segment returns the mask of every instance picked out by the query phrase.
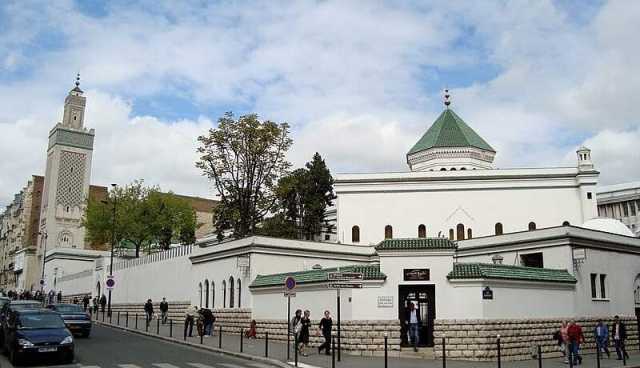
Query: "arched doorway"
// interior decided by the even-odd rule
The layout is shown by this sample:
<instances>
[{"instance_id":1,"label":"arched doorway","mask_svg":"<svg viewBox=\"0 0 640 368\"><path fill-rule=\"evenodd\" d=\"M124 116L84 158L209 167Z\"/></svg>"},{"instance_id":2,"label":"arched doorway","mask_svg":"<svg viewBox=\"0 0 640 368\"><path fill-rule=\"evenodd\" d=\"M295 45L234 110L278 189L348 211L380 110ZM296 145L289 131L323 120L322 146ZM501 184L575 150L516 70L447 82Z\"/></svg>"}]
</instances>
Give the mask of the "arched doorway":
<instances>
[{"instance_id":1,"label":"arched doorway","mask_svg":"<svg viewBox=\"0 0 640 368\"><path fill-rule=\"evenodd\" d=\"M100 282L97 282L96 287L96 294L98 298L98 300L101 296L101 286Z\"/></svg>"}]
</instances>

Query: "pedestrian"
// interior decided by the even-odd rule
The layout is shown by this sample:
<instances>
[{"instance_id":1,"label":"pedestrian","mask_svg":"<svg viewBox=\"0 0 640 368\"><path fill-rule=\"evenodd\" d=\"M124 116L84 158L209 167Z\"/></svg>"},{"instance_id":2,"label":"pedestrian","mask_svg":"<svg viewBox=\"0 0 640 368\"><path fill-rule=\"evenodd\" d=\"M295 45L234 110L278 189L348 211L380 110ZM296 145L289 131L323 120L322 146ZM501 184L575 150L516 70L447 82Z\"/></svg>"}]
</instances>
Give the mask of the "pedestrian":
<instances>
[{"instance_id":1,"label":"pedestrian","mask_svg":"<svg viewBox=\"0 0 640 368\"><path fill-rule=\"evenodd\" d=\"M94 314L97 314L98 310L98 298L96 295L93 299L93 310Z\"/></svg>"},{"instance_id":2,"label":"pedestrian","mask_svg":"<svg viewBox=\"0 0 640 368\"><path fill-rule=\"evenodd\" d=\"M204 318L203 309L197 309L196 322L196 324L198 336L204 336L205 331L204 330Z\"/></svg>"},{"instance_id":3,"label":"pedestrian","mask_svg":"<svg viewBox=\"0 0 640 368\"><path fill-rule=\"evenodd\" d=\"M614 323L612 329L612 334L614 341L615 349L616 347L617 360L623 360L623 356L624 357L629 360L629 356L626 350L625 345L625 341L627 337L627 333L626 326L623 321L620 320L619 316L616 315L614 318Z\"/></svg>"},{"instance_id":4,"label":"pedestrian","mask_svg":"<svg viewBox=\"0 0 640 368\"><path fill-rule=\"evenodd\" d=\"M418 352L417 347L419 343L419 327L421 322L421 318L419 312L416 308L414 303L410 302L406 312L405 319L405 323L408 327L408 330L411 343L415 352Z\"/></svg>"},{"instance_id":5,"label":"pedestrian","mask_svg":"<svg viewBox=\"0 0 640 368\"><path fill-rule=\"evenodd\" d=\"M62 291L60 290L57 295L57 303L62 303Z\"/></svg>"},{"instance_id":6,"label":"pedestrian","mask_svg":"<svg viewBox=\"0 0 640 368\"><path fill-rule=\"evenodd\" d=\"M79 304L79 299L76 297L74 297L73 300L73 304L77 304L75 305Z\"/></svg>"},{"instance_id":7,"label":"pedestrian","mask_svg":"<svg viewBox=\"0 0 640 368\"><path fill-rule=\"evenodd\" d=\"M563 363L568 364L569 362L569 354L570 356L569 345L568 324L566 321L563 321L561 327L559 331L560 335L561 345L562 352L565 358Z\"/></svg>"},{"instance_id":8,"label":"pedestrian","mask_svg":"<svg viewBox=\"0 0 640 368\"><path fill-rule=\"evenodd\" d=\"M162 323L165 324L167 323L168 315L168 310L169 306L167 300L166 302L166 298L163 297L162 301L159 306L161 313Z\"/></svg>"},{"instance_id":9,"label":"pedestrian","mask_svg":"<svg viewBox=\"0 0 640 368\"><path fill-rule=\"evenodd\" d=\"M90 299L88 295L85 295L83 298L83 308L85 312L87 311L90 301Z\"/></svg>"},{"instance_id":10,"label":"pedestrian","mask_svg":"<svg viewBox=\"0 0 640 368\"><path fill-rule=\"evenodd\" d=\"M299 334L298 341L300 345L300 352L302 356L307 356L306 349L304 348L308 347L310 338L310 328L311 324L310 315L310 310L305 310L303 315L301 321L302 326Z\"/></svg>"},{"instance_id":11,"label":"pedestrian","mask_svg":"<svg viewBox=\"0 0 640 368\"><path fill-rule=\"evenodd\" d=\"M103 293L100 299L100 302L101 310L104 314L105 311L105 308L107 303L107 299L105 295Z\"/></svg>"},{"instance_id":12,"label":"pedestrian","mask_svg":"<svg viewBox=\"0 0 640 368\"><path fill-rule=\"evenodd\" d=\"M213 324L215 320L215 317L212 312L209 308L203 308L202 311L203 320L204 336L211 336L212 334Z\"/></svg>"},{"instance_id":13,"label":"pedestrian","mask_svg":"<svg viewBox=\"0 0 640 368\"><path fill-rule=\"evenodd\" d=\"M153 309L153 304L151 299L148 299L146 303L144 305L144 309L146 316L146 323L147 327L148 327L153 317L154 310Z\"/></svg>"},{"instance_id":14,"label":"pedestrian","mask_svg":"<svg viewBox=\"0 0 640 368\"><path fill-rule=\"evenodd\" d=\"M609 334L608 328L606 324L604 324L602 320L598 320L597 324L595 328L594 333L596 343L596 347L602 352L606 353L608 358L610 358L610 352L608 348L608 344Z\"/></svg>"},{"instance_id":15,"label":"pedestrian","mask_svg":"<svg viewBox=\"0 0 640 368\"><path fill-rule=\"evenodd\" d=\"M572 320L568 326L569 346L570 346L569 351L569 358L572 362L574 366L582 363L582 358L580 354L580 344L585 341L582 329L576 322Z\"/></svg>"},{"instance_id":16,"label":"pedestrian","mask_svg":"<svg viewBox=\"0 0 640 368\"><path fill-rule=\"evenodd\" d=\"M187 337L187 330L188 332L188 337L192 337L192 332L194 323L195 315L197 312L197 307L194 306L186 310L185 317L184 336Z\"/></svg>"},{"instance_id":17,"label":"pedestrian","mask_svg":"<svg viewBox=\"0 0 640 368\"><path fill-rule=\"evenodd\" d=\"M333 322L330 313L327 309L324 313L324 317L321 320L319 324L319 332L321 332L324 338L324 342L318 348L318 355L324 350L326 355L330 355L331 345L331 338L332 326Z\"/></svg>"},{"instance_id":18,"label":"pedestrian","mask_svg":"<svg viewBox=\"0 0 640 368\"><path fill-rule=\"evenodd\" d=\"M302 315L302 311L301 309L297 309L290 323L290 331L293 332L295 345L295 347L299 352L299 340L300 334L302 327L302 321L301 323Z\"/></svg>"},{"instance_id":19,"label":"pedestrian","mask_svg":"<svg viewBox=\"0 0 640 368\"><path fill-rule=\"evenodd\" d=\"M257 339L257 322L254 320L252 320L249 328L246 332L244 337Z\"/></svg>"}]
</instances>

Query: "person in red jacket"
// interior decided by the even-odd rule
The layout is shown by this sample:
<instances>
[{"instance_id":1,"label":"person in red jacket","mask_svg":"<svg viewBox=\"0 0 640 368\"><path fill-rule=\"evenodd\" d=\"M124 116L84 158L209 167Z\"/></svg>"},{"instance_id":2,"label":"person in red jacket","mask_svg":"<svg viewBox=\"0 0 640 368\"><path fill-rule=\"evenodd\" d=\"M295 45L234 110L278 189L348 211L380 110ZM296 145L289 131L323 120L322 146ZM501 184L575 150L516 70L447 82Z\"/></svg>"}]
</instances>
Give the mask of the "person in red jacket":
<instances>
[{"instance_id":1,"label":"person in red jacket","mask_svg":"<svg viewBox=\"0 0 640 368\"><path fill-rule=\"evenodd\" d=\"M581 364L582 362L582 358L579 353L580 344L585 341L582 329L575 321L571 321L568 328L568 334L570 346L570 354L569 359L572 359L574 365Z\"/></svg>"}]
</instances>

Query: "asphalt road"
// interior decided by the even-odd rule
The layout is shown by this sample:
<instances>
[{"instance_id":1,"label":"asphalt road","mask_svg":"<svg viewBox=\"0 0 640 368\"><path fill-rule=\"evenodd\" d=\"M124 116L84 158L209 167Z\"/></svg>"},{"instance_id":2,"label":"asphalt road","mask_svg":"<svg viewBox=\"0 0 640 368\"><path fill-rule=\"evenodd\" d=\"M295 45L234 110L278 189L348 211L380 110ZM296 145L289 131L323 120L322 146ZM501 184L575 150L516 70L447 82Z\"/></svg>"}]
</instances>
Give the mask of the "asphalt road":
<instances>
[{"instance_id":1,"label":"asphalt road","mask_svg":"<svg viewBox=\"0 0 640 368\"><path fill-rule=\"evenodd\" d=\"M28 365L28 367L52 367L63 368L67 367L82 368L267 368L272 367L263 363L247 361L240 359L147 337L114 329L94 325L91 338L76 337L75 362L71 365L56 365L52 362L41 361ZM0 368L12 367L5 356L0 356Z\"/></svg>"}]
</instances>

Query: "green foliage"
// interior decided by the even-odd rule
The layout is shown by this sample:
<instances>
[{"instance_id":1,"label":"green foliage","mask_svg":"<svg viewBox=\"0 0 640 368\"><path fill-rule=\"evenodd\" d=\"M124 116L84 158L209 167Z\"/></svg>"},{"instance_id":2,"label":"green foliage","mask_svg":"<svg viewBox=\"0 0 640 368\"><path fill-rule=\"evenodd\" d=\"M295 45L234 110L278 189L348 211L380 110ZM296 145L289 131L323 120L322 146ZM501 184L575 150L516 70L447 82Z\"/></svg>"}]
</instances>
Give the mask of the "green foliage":
<instances>
[{"instance_id":1,"label":"green foliage","mask_svg":"<svg viewBox=\"0 0 640 368\"><path fill-rule=\"evenodd\" d=\"M333 192L333 179L328 168L319 153L315 153L312 160L306 164L304 168L297 169L288 175L283 177L279 180L276 192L278 199L278 212L276 216L264 221L260 231L262 235L311 240L316 236L320 234L324 223L326 206L332 206L332 201L336 198Z\"/></svg>"},{"instance_id":2,"label":"green foliage","mask_svg":"<svg viewBox=\"0 0 640 368\"><path fill-rule=\"evenodd\" d=\"M200 160L195 163L214 184L220 196L220 201L214 214L214 224L220 240L226 231L232 231L234 237L242 237L256 233L256 226L265 216L273 210L277 199L274 192L279 179L291 165L284 157L293 142L289 137L289 126L285 123L280 124L269 121L259 121L257 115L253 114L241 116L237 119L229 112L219 119L217 128L211 130L205 135L198 137L200 144L198 151L201 155Z\"/></svg>"},{"instance_id":3,"label":"green foliage","mask_svg":"<svg viewBox=\"0 0 640 368\"><path fill-rule=\"evenodd\" d=\"M171 243L178 240L184 243L195 243L195 236L183 236L183 234L195 234L196 220L196 214L189 202L170 193L163 193L156 187L145 187L142 181L136 181L127 186L113 188L109 194L108 201L89 200L84 222L87 239L95 243L111 243L114 231L114 214L115 216L115 244L126 243L132 243L136 249L137 258L141 248L146 244L150 249L152 244L157 244L163 249L168 249Z\"/></svg>"}]
</instances>

